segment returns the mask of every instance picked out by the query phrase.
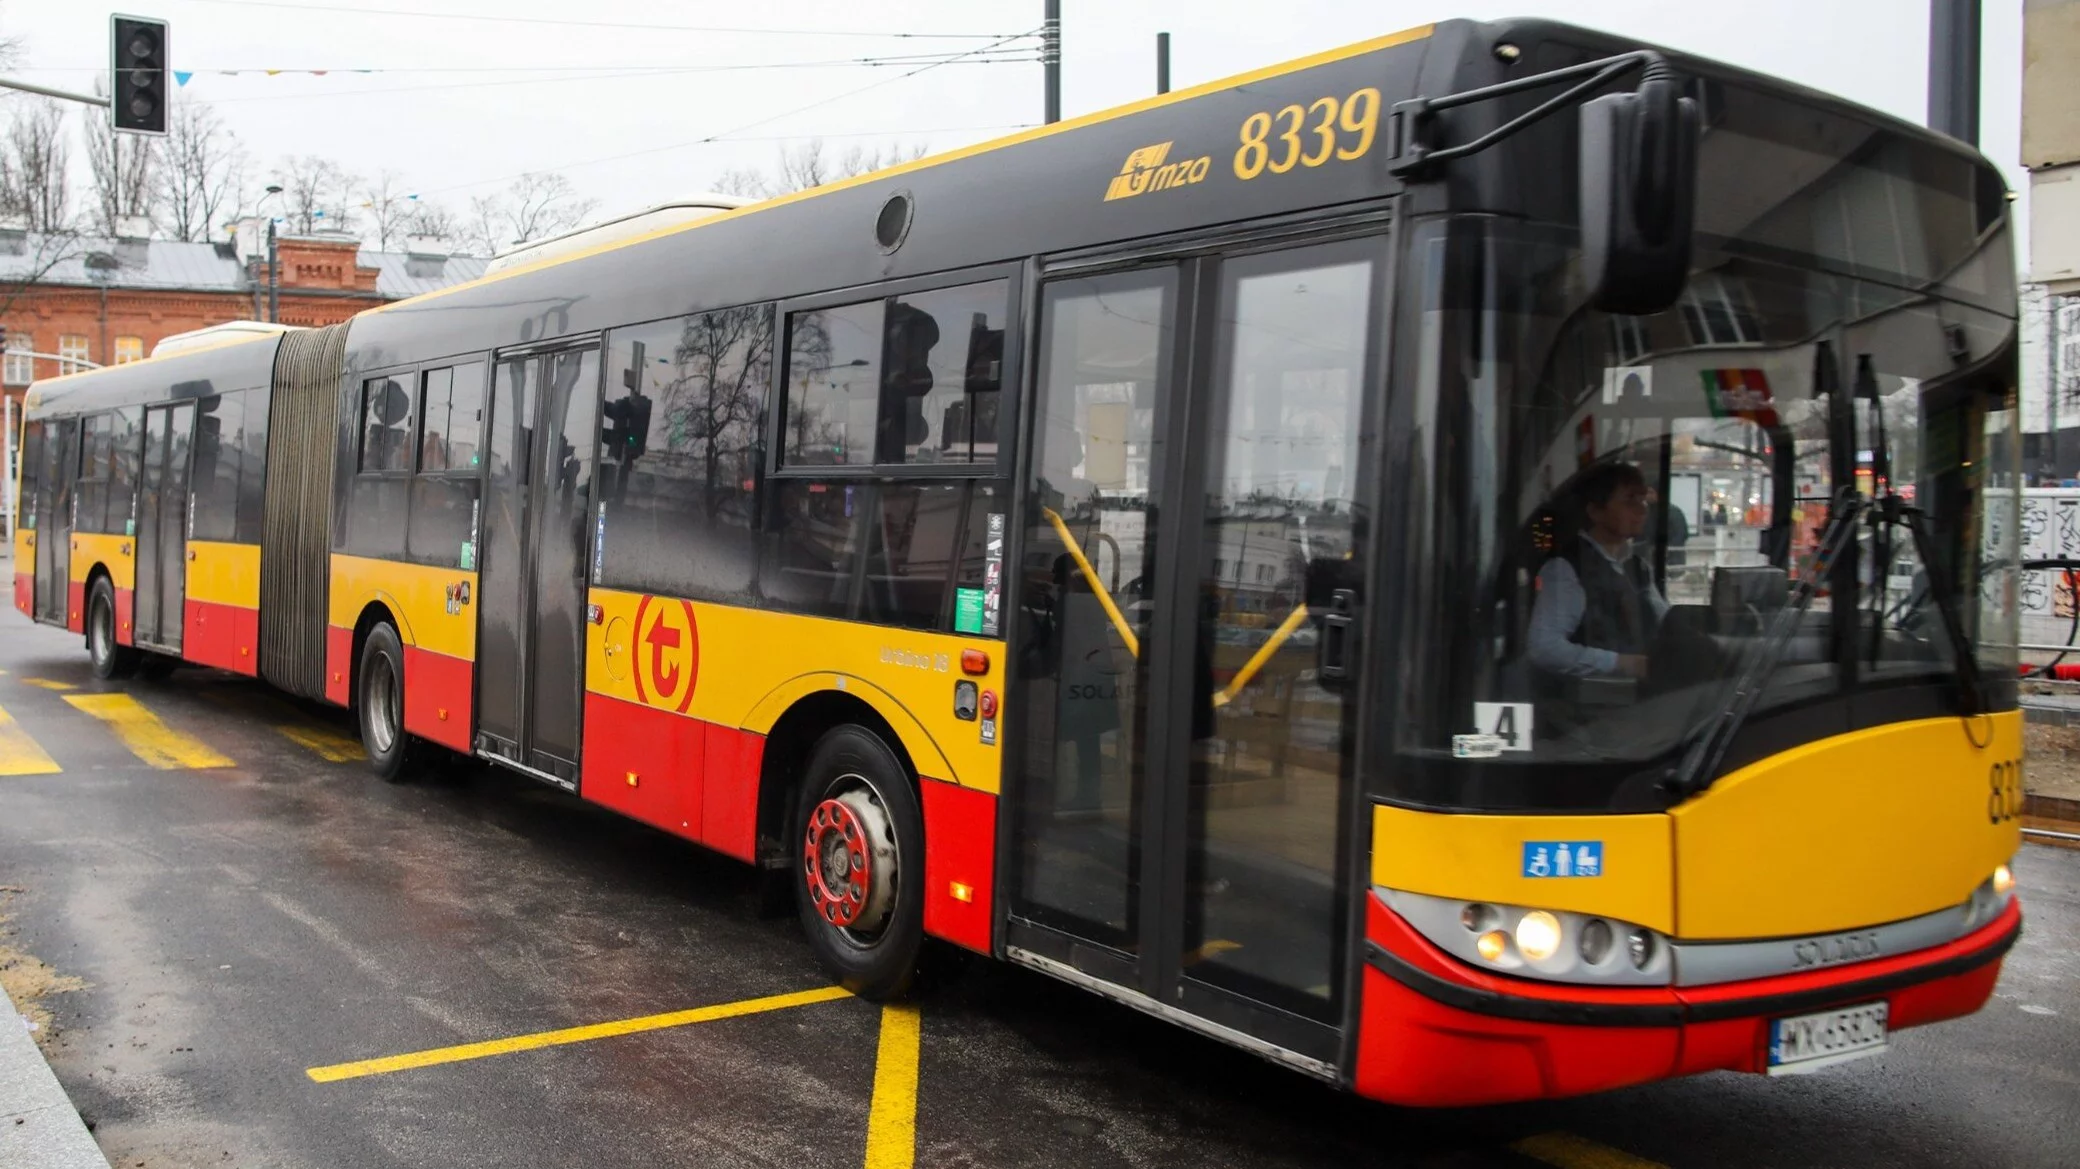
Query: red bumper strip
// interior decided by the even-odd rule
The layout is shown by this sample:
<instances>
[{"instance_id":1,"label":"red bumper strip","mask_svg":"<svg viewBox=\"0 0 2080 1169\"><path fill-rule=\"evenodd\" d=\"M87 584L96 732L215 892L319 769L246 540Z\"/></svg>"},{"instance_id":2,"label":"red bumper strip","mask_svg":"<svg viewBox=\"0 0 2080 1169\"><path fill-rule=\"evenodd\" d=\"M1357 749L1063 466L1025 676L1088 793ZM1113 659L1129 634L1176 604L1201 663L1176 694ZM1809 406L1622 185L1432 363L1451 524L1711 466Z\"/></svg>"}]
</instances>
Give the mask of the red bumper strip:
<instances>
[{"instance_id":1,"label":"red bumper strip","mask_svg":"<svg viewBox=\"0 0 2080 1169\"><path fill-rule=\"evenodd\" d=\"M2021 935L2019 914L2006 930L1982 948L1874 977L1783 993L1687 1004L1616 1004L1518 997L1446 980L1420 969L1370 939L1366 944L1367 964L1398 983L1445 1006L1492 1017L1541 1023L1620 1027L1657 1027L1795 1013L1882 995L1930 981L1968 973L2002 958Z\"/></svg>"}]
</instances>

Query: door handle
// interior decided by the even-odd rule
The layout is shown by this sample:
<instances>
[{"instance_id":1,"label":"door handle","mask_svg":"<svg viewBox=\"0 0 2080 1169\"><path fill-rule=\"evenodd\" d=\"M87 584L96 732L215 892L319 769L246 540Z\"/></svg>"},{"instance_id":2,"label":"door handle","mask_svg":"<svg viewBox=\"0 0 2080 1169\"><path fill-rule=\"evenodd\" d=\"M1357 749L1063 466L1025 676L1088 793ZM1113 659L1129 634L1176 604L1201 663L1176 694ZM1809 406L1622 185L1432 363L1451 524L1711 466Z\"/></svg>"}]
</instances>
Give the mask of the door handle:
<instances>
[{"instance_id":1,"label":"door handle","mask_svg":"<svg viewBox=\"0 0 2080 1169\"><path fill-rule=\"evenodd\" d=\"M1326 689L1336 690L1346 688L1350 682L1352 665L1357 653L1357 598L1354 590L1338 589L1332 594L1328 608L1322 618L1317 661L1317 682Z\"/></svg>"}]
</instances>

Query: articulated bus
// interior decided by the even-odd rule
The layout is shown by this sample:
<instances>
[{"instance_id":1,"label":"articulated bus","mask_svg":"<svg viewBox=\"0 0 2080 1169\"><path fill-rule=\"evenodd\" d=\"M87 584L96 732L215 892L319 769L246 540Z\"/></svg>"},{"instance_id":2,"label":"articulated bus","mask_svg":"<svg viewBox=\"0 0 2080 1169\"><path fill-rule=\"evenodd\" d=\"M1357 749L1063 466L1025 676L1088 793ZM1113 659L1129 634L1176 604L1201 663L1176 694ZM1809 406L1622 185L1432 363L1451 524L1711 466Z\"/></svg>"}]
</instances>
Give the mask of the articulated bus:
<instances>
[{"instance_id":1,"label":"articulated bus","mask_svg":"<svg viewBox=\"0 0 2080 1169\"><path fill-rule=\"evenodd\" d=\"M1790 1072L1883 1050L1895 1031L1977 1010L2022 924L2007 865L2018 846L2016 307L2008 193L1985 158L1927 130L1776 80L1554 23L1450 21L506 270L350 320L38 383L29 394L16 606L81 635L101 677L194 662L355 710L374 771L395 780L453 753L490 761L774 873L830 975L868 997L902 994L927 938L1026 966L1384 1102L1439 1105L1560 1096L1713 1069Z\"/></svg>"}]
</instances>

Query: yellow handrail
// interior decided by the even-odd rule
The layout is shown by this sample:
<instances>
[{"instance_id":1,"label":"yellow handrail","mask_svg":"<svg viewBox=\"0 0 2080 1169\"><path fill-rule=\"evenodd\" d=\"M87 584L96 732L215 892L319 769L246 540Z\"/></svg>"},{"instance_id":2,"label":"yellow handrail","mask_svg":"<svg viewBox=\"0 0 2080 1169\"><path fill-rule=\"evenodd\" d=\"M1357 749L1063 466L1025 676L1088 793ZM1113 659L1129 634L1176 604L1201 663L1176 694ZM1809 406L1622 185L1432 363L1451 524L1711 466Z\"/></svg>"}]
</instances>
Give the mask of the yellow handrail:
<instances>
[{"instance_id":1,"label":"yellow handrail","mask_svg":"<svg viewBox=\"0 0 2080 1169\"><path fill-rule=\"evenodd\" d=\"M1227 686L1213 696L1212 705L1217 708L1225 706L1237 696L1308 616L1308 607L1303 604L1296 607L1266 641L1240 668Z\"/></svg>"},{"instance_id":2,"label":"yellow handrail","mask_svg":"<svg viewBox=\"0 0 2080 1169\"><path fill-rule=\"evenodd\" d=\"M1061 516L1050 508L1043 506L1043 514L1054 528L1075 563L1090 584L1094 595L1120 635L1132 655L1138 659L1139 642L1121 611L1099 579L1094 569Z\"/></svg>"}]
</instances>

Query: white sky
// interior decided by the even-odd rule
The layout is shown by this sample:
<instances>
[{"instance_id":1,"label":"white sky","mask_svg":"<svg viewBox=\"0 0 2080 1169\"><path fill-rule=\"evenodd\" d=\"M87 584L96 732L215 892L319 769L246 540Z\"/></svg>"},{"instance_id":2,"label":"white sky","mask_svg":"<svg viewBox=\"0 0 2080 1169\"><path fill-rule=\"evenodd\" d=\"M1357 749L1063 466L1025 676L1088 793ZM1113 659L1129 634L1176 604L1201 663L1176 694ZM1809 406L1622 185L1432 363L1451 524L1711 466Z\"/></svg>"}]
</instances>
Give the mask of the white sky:
<instances>
[{"instance_id":1,"label":"white sky","mask_svg":"<svg viewBox=\"0 0 2080 1169\"><path fill-rule=\"evenodd\" d=\"M519 23L521 19L826 30L1015 34L1038 27L1041 0L901 0L883 4L813 0L758 5L682 0L121 0L123 10L169 18L175 69L198 71L184 92L214 105L263 166L286 154L322 153L363 174L395 170L409 189L458 206L525 170L559 170L610 213L700 191L726 167L770 167L783 139L826 136L832 146L899 141L947 149L1041 119L1041 69L1037 63L949 65L898 81L907 68L825 67L596 76L632 66L690 69L966 50L985 41L720 33ZM1152 93L1154 33L1172 32L1173 84L1179 88L1446 16L1550 15L1790 78L1920 122L1925 113L1927 0L1280 0L1063 0L1064 114L1074 116ZM107 61L107 6L84 0L0 0L0 30L23 39L21 78L86 91ZM1982 145L2019 190L2020 0L1987 3ZM421 69L426 72L224 77L211 69ZM466 14L475 20L386 15L372 8ZM797 113L787 112L876 83L875 88ZM485 72L521 66L542 72Z\"/></svg>"}]
</instances>

